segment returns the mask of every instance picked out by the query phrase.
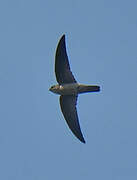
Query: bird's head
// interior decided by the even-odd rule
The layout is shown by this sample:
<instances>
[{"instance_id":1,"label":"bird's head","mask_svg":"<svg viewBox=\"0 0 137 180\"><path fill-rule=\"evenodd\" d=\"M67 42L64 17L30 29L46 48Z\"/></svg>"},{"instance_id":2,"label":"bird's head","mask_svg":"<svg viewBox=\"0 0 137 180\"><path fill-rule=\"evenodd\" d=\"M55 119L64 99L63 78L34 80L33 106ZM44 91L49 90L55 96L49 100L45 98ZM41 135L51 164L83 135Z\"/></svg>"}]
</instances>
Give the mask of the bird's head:
<instances>
[{"instance_id":1,"label":"bird's head","mask_svg":"<svg viewBox=\"0 0 137 180\"><path fill-rule=\"evenodd\" d=\"M54 85L50 87L49 90L50 91L54 91L52 90L56 89L56 85Z\"/></svg>"},{"instance_id":2,"label":"bird's head","mask_svg":"<svg viewBox=\"0 0 137 180\"><path fill-rule=\"evenodd\" d=\"M49 90L50 91L54 93L58 93L59 85L54 85L50 87Z\"/></svg>"}]
</instances>

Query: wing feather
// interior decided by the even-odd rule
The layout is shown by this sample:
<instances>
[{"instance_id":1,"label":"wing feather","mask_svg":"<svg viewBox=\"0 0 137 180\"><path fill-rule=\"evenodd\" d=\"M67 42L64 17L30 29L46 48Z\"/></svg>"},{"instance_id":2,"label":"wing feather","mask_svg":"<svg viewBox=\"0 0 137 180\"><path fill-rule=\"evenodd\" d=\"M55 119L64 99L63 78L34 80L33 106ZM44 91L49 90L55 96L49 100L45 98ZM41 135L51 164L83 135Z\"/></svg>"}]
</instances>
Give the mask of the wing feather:
<instances>
[{"instance_id":1,"label":"wing feather","mask_svg":"<svg viewBox=\"0 0 137 180\"><path fill-rule=\"evenodd\" d=\"M70 67L67 54L66 50L65 39L65 35L63 35L60 40L57 47L56 51L55 60L55 72L57 81L59 84L72 83L76 83L76 81L70 69Z\"/></svg>"},{"instance_id":2,"label":"wing feather","mask_svg":"<svg viewBox=\"0 0 137 180\"><path fill-rule=\"evenodd\" d=\"M70 95L68 96L62 96L64 95L60 96L60 104L62 112L67 123L69 127L74 134L81 142L85 143L85 141L80 128L77 112L76 105L77 100L77 96Z\"/></svg>"}]
</instances>

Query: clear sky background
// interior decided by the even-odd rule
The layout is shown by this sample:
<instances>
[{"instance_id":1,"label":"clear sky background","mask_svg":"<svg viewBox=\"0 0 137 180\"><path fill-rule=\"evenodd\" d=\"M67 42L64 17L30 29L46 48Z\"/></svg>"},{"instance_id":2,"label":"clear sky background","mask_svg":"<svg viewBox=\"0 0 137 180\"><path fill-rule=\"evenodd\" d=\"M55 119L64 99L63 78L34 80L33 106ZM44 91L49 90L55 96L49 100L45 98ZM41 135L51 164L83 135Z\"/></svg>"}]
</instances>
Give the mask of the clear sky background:
<instances>
[{"instance_id":1,"label":"clear sky background","mask_svg":"<svg viewBox=\"0 0 137 180\"><path fill-rule=\"evenodd\" d=\"M7 180L93 180L137 180L137 0L97 0L71 0L67 1L63 0L11 0L1 0L0 3L0 180ZM54 69L54 59L56 47L59 39L65 33L68 54L72 71L75 77L80 83L93 84L97 84L101 86L101 92L97 93L84 94L79 96L77 106L81 128L87 144L81 143L69 130L61 112L59 105L59 96L53 94L48 90L51 85L56 84Z\"/></svg>"}]
</instances>

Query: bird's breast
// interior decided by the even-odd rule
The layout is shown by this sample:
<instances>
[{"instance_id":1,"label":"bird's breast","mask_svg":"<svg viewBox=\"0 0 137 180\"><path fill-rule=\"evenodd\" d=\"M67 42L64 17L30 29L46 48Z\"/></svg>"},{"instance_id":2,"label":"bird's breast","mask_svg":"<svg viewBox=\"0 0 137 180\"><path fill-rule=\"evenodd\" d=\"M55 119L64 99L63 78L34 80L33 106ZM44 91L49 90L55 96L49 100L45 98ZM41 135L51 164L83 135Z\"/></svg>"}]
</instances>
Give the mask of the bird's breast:
<instances>
[{"instance_id":1,"label":"bird's breast","mask_svg":"<svg viewBox=\"0 0 137 180\"><path fill-rule=\"evenodd\" d=\"M76 95L78 93L77 90L78 84L76 83L72 83L74 84L64 84L59 86L59 94L62 95Z\"/></svg>"}]
</instances>

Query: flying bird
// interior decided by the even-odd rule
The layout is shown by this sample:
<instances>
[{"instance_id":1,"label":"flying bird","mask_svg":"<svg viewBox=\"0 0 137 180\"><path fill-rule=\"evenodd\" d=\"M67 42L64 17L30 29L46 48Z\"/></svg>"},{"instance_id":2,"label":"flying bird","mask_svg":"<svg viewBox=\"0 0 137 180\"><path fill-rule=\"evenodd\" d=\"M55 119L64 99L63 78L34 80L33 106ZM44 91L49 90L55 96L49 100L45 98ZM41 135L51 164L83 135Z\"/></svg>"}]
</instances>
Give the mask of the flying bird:
<instances>
[{"instance_id":1,"label":"flying bird","mask_svg":"<svg viewBox=\"0 0 137 180\"><path fill-rule=\"evenodd\" d=\"M79 84L74 77L70 69L70 67L66 50L65 37L65 35L63 35L59 41L59 42L57 46L55 58L55 71L56 79L58 83L57 85L53 85L49 90L54 93L60 95L60 104L61 110L68 125L70 129L73 133L81 142L85 143L85 141L81 131L78 116L76 106L77 102L78 94L90 92L95 92L100 91L100 87L96 85L89 85Z\"/></svg>"}]
</instances>

